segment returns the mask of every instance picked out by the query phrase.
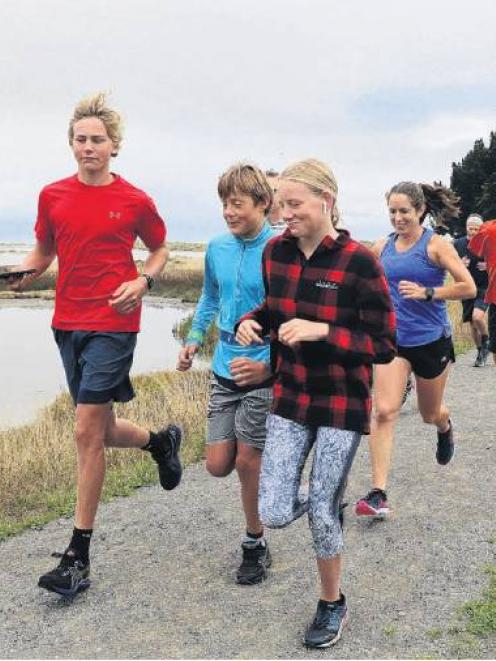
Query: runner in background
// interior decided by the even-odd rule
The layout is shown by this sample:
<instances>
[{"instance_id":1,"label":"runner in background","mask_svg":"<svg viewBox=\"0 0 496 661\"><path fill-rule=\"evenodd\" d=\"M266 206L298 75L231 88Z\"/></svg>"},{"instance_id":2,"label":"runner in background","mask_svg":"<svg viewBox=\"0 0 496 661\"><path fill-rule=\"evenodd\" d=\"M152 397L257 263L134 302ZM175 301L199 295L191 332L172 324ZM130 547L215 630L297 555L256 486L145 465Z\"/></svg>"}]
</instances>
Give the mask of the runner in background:
<instances>
[{"instance_id":1,"label":"runner in background","mask_svg":"<svg viewBox=\"0 0 496 661\"><path fill-rule=\"evenodd\" d=\"M470 239L468 247L471 252L485 261L487 266L488 278L488 286L485 298L485 302L489 304L488 317L489 349L493 354L493 361L496 366L496 220L485 221L482 226L475 236Z\"/></svg>"},{"instance_id":2,"label":"runner in background","mask_svg":"<svg viewBox=\"0 0 496 661\"><path fill-rule=\"evenodd\" d=\"M372 468L372 490L355 504L355 513L359 516L384 518L390 511L386 491L393 449L394 431L409 374L414 373L419 411L424 421L435 426L437 431L436 460L442 466L450 462L454 453L453 427L448 409L443 401L450 363L455 360L446 300L457 300L474 297L476 290L473 280L451 243L442 238L432 230L422 227L428 214L441 223L445 217L458 215L457 198L452 191L437 184L432 185L402 182L393 187L386 195L390 219L394 229L388 238L379 241L372 247L384 267L396 311L398 355L390 364L376 366L374 377L374 411L369 445ZM453 283L445 284L446 272L452 276Z\"/></svg>"},{"instance_id":3,"label":"runner in background","mask_svg":"<svg viewBox=\"0 0 496 661\"><path fill-rule=\"evenodd\" d=\"M466 221L466 236L455 240L453 244L459 255L472 276L477 288L476 298L462 300L462 321L470 324L471 334L477 350L477 356L473 367L481 367L485 365L489 354L489 343L487 323L485 314L489 304L484 301L488 284L488 275L485 261L478 259L468 248L469 241L477 234L483 223L482 218L476 214L470 214Z\"/></svg>"},{"instance_id":4,"label":"runner in background","mask_svg":"<svg viewBox=\"0 0 496 661\"><path fill-rule=\"evenodd\" d=\"M283 219L278 197L278 180L279 174L276 170L270 169L266 170L265 174L273 192L273 203L268 215L267 219L275 233L280 234L286 229L286 225Z\"/></svg>"},{"instance_id":5,"label":"runner in background","mask_svg":"<svg viewBox=\"0 0 496 661\"><path fill-rule=\"evenodd\" d=\"M172 424L155 434L115 415L112 402L126 402L135 397L129 375L140 324L141 300L165 265L168 255L165 226L152 200L144 193L110 170L110 159L118 155L122 138L121 116L107 105L104 93L80 101L69 123L69 142L78 166L77 174L48 185L41 191L35 228L36 245L20 266L36 269L36 277L42 274L57 256L59 271L57 281L52 327L65 369L69 389L75 405L75 439L78 459L77 498L73 534L57 567L39 578L39 587L71 597L89 586L90 569L89 548L105 474L105 447L140 448L149 452L157 463L162 487L168 490L175 488L181 479L181 466L178 455L182 431ZM136 237L140 237L150 253L139 274L132 258L132 250ZM32 278L28 277L12 288L25 288Z\"/></svg>"}]
</instances>

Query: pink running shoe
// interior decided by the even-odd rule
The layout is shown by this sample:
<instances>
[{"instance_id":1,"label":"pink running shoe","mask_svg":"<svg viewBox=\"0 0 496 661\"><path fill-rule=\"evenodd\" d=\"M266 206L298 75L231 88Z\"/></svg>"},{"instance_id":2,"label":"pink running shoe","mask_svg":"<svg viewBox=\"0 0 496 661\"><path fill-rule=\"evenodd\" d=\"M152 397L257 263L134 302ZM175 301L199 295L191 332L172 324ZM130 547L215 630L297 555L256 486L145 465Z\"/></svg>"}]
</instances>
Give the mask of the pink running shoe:
<instances>
[{"instance_id":1,"label":"pink running shoe","mask_svg":"<svg viewBox=\"0 0 496 661\"><path fill-rule=\"evenodd\" d=\"M389 515L391 510L387 501L386 493L380 489L372 489L365 497L357 501L354 507L354 512L356 516L365 517L370 517L374 519L384 519Z\"/></svg>"}]
</instances>

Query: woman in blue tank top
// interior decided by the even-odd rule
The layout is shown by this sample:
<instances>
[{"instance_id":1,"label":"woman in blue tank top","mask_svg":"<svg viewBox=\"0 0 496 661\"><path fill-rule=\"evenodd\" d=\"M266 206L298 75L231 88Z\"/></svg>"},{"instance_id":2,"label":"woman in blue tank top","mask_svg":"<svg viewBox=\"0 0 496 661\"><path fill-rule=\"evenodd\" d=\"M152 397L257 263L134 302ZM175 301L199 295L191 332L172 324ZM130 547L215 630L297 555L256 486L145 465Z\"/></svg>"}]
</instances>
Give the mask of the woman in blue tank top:
<instances>
[{"instance_id":1,"label":"woman in blue tank top","mask_svg":"<svg viewBox=\"0 0 496 661\"><path fill-rule=\"evenodd\" d=\"M449 413L443 399L450 363L455 361L446 301L475 297L476 289L471 276L451 244L431 230L422 227L426 216L432 217L438 226L445 226L446 218L458 216L458 199L452 191L438 184L431 185L402 182L393 187L386 196L393 233L373 246L373 251L381 260L388 282L396 314L398 355L391 363L376 366L374 378L374 412L369 443L372 467L373 489L355 504L355 514L383 519L390 512L385 489L391 461L395 423L401 407L406 385L411 373L415 375L419 411L424 421L437 427L437 443L436 460L443 465L449 463L454 453L453 429ZM452 276L453 283L445 284L446 272Z\"/></svg>"}]
</instances>

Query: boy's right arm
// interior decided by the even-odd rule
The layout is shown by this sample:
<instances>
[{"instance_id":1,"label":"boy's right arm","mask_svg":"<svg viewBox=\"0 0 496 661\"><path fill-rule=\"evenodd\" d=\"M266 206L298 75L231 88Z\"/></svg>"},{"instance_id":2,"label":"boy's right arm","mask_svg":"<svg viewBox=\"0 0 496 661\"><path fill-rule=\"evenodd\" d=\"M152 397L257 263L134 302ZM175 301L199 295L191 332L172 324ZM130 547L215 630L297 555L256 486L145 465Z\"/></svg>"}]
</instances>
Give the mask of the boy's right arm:
<instances>
[{"instance_id":1,"label":"boy's right arm","mask_svg":"<svg viewBox=\"0 0 496 661\"><path fill-rule=\"evenodd\" d=\"M182 371L186 371L191 367L194 356L198 351L203 341L206 332L218 313L220 305L219 302L219 290L212 263L211 252L209 246L205 258L205 266L204 281L201 295L196 308L189 333L186 339L185 344L179 352L177 370Z\"/></svg>"},{"instance_id":2,"label":"boy's right arm","mask_svg":"<svg viewBox=\"0 0 496 661\"><path fill-rule=\"evenodd\" d=\"M37 240L35 246L31 252L27 255L19 266L19 269L36 269L36 273L31 275L27 275L20 279L10 284L8 287L14 291L21 291L27 288L30 283L46 271L56 257L56 253L55 246L48 244L44 244Z\"/></svg>"},{"instance_id":3,"label":"boy's right arm","mask_svg":"<svg viewBox=\"0 0 496 661\"><path fill-rule=\"evenodd\" d=\"M179 353L178 360L176 368L179 371L187 371L192 365L193 359L199 348L198 344L193 343L191 344L187 344L181 348Z\"/></svg>"}]
</instances>

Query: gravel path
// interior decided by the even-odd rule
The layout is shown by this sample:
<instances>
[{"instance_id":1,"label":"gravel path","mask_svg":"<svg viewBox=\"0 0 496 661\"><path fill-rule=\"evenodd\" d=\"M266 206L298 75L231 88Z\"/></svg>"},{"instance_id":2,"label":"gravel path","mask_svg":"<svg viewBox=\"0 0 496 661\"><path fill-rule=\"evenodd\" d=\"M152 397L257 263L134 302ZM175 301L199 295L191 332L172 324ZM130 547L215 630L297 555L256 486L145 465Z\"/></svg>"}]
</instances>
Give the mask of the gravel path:
<instances>
[{"instance_id":1,"label":"gravel path","mask_svg":"<svg viewBox=\"0 0 496 661\"><path fill-rule=\"evenodd\" d=\"M92 588L71 603L36 588L37 577L51 566L50 552L63 549L71 524L66 520L56 521L39 530L31 530L0 545L0 658L394 658L467 656L494 657L496 640L485 639L467 650L461 636L447 630L457 622L456 608L464 601L478 597L488 581L481 568L494 558L494 520L496 445L494 436L496 368L472 369L473 357L471 353L459 358L450 378L447 400L452 409L458 442L456 457L448 467L438 467L434 457L434 431L421 423L414 402L407 402L399 422L394 470L389 491L396 515L387 522L367 524L348 515L346 531L347 553L343 587L350 605L350 622L338 647L325 651L310 651L301 646L301 634L316 605L317 577L306 519L286 530L269 532L274 561L270 579L257 587L238 587L233 581L241 530L237 478L213 479L200 464L186 471L181 487L168 494L156 487L140 489L134 497L119 499L101 508L93 546ZM351 502L364 493L370 484L366 440L354 464L347 497Z\"/></svg>"}]
</instances>

